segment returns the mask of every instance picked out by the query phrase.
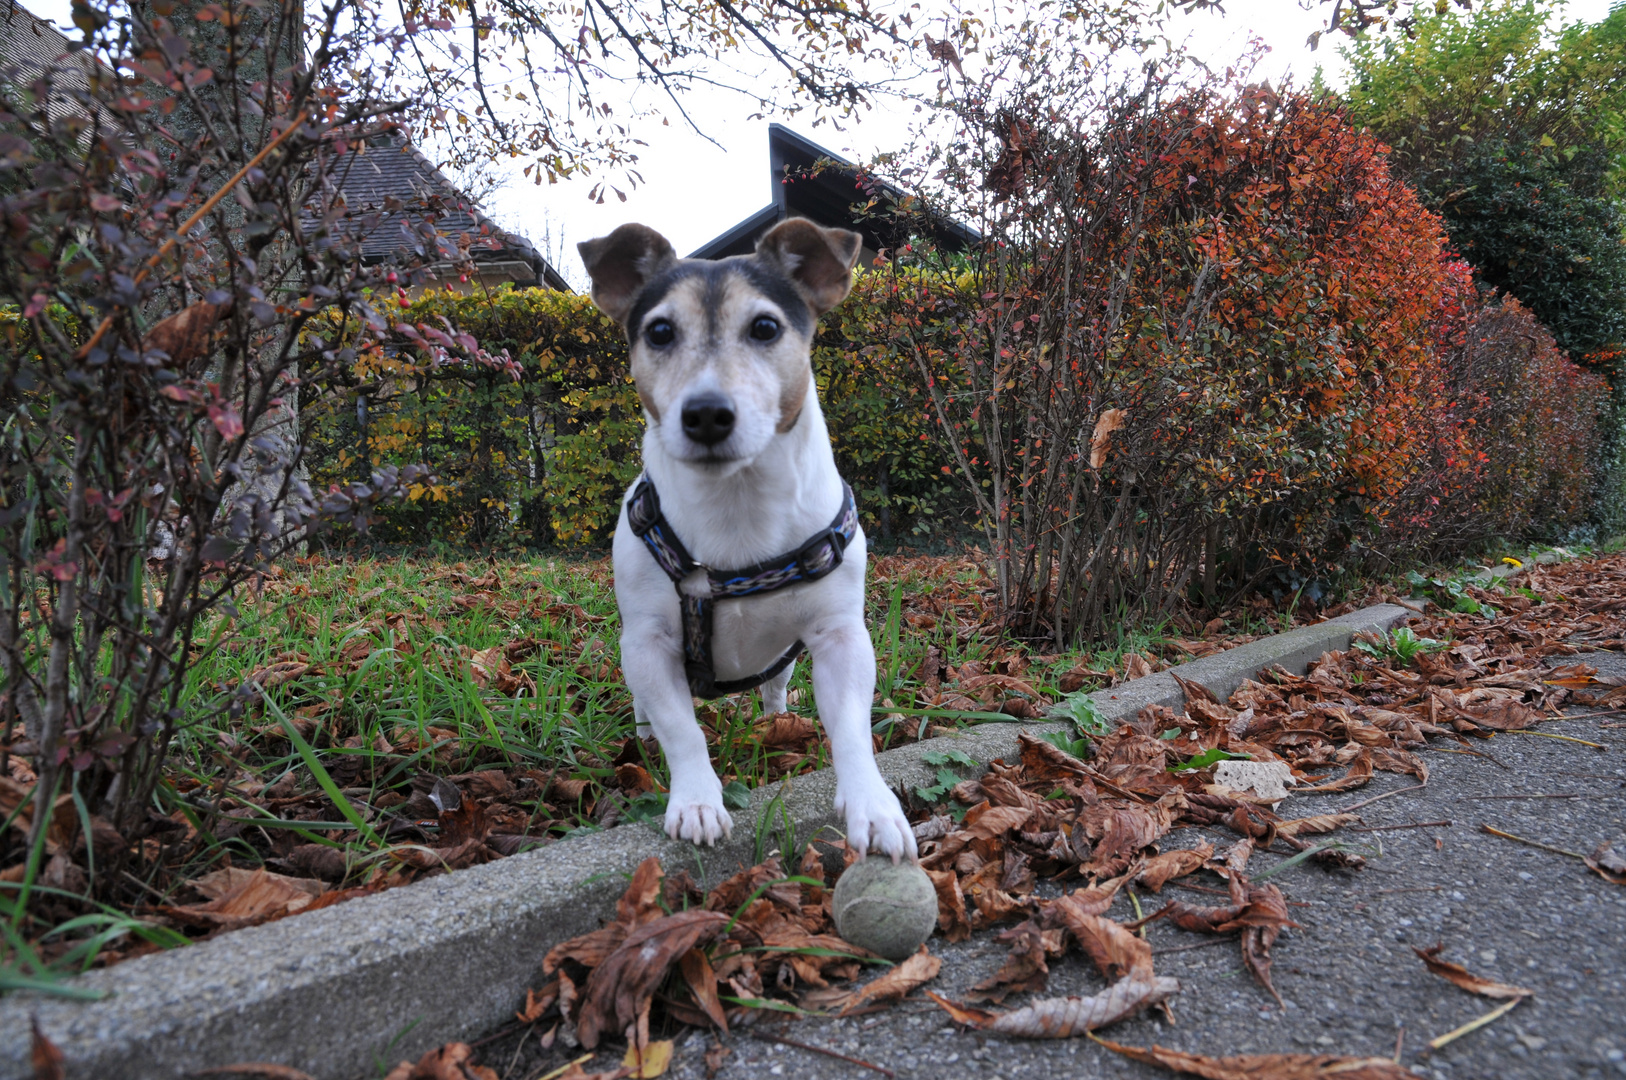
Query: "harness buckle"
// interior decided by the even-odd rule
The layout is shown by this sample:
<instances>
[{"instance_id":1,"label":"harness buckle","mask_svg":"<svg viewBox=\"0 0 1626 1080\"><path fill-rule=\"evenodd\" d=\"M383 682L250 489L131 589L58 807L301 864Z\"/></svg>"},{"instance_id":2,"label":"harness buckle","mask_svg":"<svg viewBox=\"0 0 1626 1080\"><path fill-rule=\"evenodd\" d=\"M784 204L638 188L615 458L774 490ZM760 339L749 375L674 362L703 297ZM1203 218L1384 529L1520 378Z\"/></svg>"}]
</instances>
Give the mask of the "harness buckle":
<instances>
[{"instance_id":1,"label":"harness buckle","mask_svg":"<svg viewBox=\"0 0 1626 1080\"><path fill-rule=\"evenodd\" d=\"M646 478L642 478L627 503L628 524L635 536L642 538L661 517L659 497L654 487Z\"/></svg>"},{"instance_id":2,"label":"harness buckle","mask_svg":"<svg viewBox=\"0 0 1626 1080\"><path fill-rule=\"evenodd\" d=\"M802 578L809 581L820 579L835 570L842 563L844 555L844 538L837 528L830 526L812 536L796 553L796 562Z\"/></svg>"}]
</instances>

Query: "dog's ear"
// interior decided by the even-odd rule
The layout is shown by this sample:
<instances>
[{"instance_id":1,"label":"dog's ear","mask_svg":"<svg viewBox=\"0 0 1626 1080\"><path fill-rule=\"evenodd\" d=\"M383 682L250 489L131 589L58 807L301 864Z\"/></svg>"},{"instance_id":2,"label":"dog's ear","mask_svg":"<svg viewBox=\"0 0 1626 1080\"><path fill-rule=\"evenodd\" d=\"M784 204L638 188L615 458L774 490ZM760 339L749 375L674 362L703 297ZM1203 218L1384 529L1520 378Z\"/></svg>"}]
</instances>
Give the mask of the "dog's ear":
<instances>
[{"instance_id":1,"label":"dog's ear","mask_svg":"<svg viewBox=\"0 0 1626 1080\"><path fill-rule=\"evenodd\" d=\"M592 281L591 296L598 307L618 323L623 323L638 295L648 281L676 260L672 245L660 234L645 225L630 223L618 227L608 236L579 243L578 250Z\"/></svg>"},{"instance_id":2,"label":"dog's ear","mask_svg":"<svg viewBox=\"0 0 1626 1080\"><path fill-rule=\"evenodd\" d=\"M816 315L830 310L843 300L851 289L852 271L862 246L862 238L858 233L842 229L821 227L804 218L790 218L775 227L758 240L756 251L758 257L776 266L797 284Z\"/></svg>"}]
</instances>

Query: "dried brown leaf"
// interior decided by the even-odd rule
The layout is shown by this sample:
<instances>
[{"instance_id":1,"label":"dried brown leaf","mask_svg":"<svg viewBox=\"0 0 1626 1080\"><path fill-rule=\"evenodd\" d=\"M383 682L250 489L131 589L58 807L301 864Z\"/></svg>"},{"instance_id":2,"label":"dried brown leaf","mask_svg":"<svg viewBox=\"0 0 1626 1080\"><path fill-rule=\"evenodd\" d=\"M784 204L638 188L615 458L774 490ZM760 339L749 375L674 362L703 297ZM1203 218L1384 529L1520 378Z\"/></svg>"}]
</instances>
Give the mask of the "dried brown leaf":
<instances>
[{"instance_id":1,"label":"dried brown leaf","mask_svg":"<svg viewBox=\"0 0 1626 1080\"><path fill-rule=\"evenodd\" d=\"M1127 411L1113 407L1102 412L1098 418L1093 431L1090 446L1090 468L1098 471L1105 462L1110 446L1112 434L1123 427L1128 417Z\"/></svg>"},{"instance_id":2,"label":"dried brown leaf","mask_svg":"<svg viewBox=\"0 0 1626 1080\"><path fill-rule=\"evenodd\" d=\"M556 978L547 983L539 993L528 987L526 991L526 1002L523 1008L515 1013L516 1019L522 1023L533 1023L540 1019L554 1004L558 1003L560 994L560 980Z\"/></svg>"},{"instance_id":3,"label":"dried brown leaf","mask_svg":"<svg viewBox=\"0 0 1626 1080\"><path fill-rule=\"evenodd\" d=\"M1289 1054L1252 1055L1217 1058L1154 1046L1150 1048L1133 1047L1098 1038L1100 1044L1131 1059L1212 1080L1323 1080L1330 1077L1339 1080L1415 1080L1417 1075L1392 1060L1384 1058L1354 1058L1329 1055Z\"/></svg>"},{"instance_id":4,"label":"dried brown leaf","mask_svg":"<svg viewBox=\"0 0 1626 1080\"><path fill-rule=\"evenodd\" d=\"M728 1021L717 990L717 977L706 954L697 948L684 954L680 962L680 971L697 1004L714 1025L724 1033L728 1033Z\"/></svg>"},{"instance_id":5,"label":"dried brown leaf","mask_svg":"<svg viewBox=\"0 0 1626 1080\"><path fill-rule=\"evenodd\" d=\"M141 343L144 351L160 350L168 354L172 365L182 366L210 352L215 328L219 322L232 308L233 301L228 299L220 303L201 301L188 306L153 325Z\"/></svg>"},{"instance_id":6,"label":"dried brown leaf","mask_svg":"<svg viewBox=\"0 0 1626 1080\"><path fill-rule=\"evenodd\" d=\"M817 737L817 730L811 718L791 713L778 713L764 718L755 725L756 738L760 744L766 747L802 747Z\"/></svg>"},{"instance_id":7,"label":"dried brown leaf","mask_svg":"<svg viewBox=\"0 0 1626 1080\"><path fill-rule=\"evenodd\" d=\"M1196 849L1184 849L1163 853L1148 860L1133 876L1132 880L1141 884L1155 893L1160 892L1163 885L1169 881L1196 872L1213 854L1214 850L1211 843L1203 840Z\"/></svg>"},{"instance_id":8,"label":"dried brown leaf","mask_svg":"<svg viewBox=\"0 0 1626 1080\"><path fill-rule=\"evenodd\" d=\"M618 922L612 922L604 927L576 937L553 947L544 957L542 971L544 978L553 975L566 960L575 961L590 969L598 966L625 941L629 928Z\"/></svg>"},{"instance_id":9,"label":"dried brown leaf","mask_svg":"<svg viewBox=\"0 0 1626 1080\"><path fill-rule=\"evenodd\" d=\"M416 1063L402 1062L388 1073L385 1080L498 1080L497 1073L492 1069L474 1063L473 1052L466 1043L450 1043L425 1053Z\"/></svg>"},{"instance_id":10,"label":"dried brown leaf","mask_svg":"<svg viewBox=\"0 0 1626 1080\"><path fill-rule=\"evenodd\" d=\"M948 942L957 942L967 940L972 932L963 892L956 872L952 869L940 871L925 870L937 893L938 907L938 928Z\"/></svg>"},{"instance_id":11,"label":"dried brown leaf","mask_svg":"<svg viewBox=\"0 0 1626 1080\"><path fill-rule=\"evenodd\" d=\"M1318 815L1276 823L1277 836L1292 838L1307 835L1327 833L1361 820L1358 814L1336 813L1337 814Z\"/></svg>"},{"instance_id":12,"label":"dried brown leaf","mask_svg":"<svg viewBox=\"0 0 1626 1080\"><path fill-rule=\"evenodd\" d=\"M577 1034L584 1048L594 1049L604 1031L622 1032L648 1010L650 1000L670 969L686 952L719 936L729 920L722 912L691 910L663 916L632 929L622 944L593 970L584 989Z\"/></svg>"},{"instance_id":13,"label":"dried brown leaf","mask_svg":"<svg viewBox=\"0 0 1626 1080\"><path fill-rule=\"evenodd\" d=\"M206 875L204 888L214 893L214 898L203 904L160 906L160 911L189 925L223 929L235 929L274 920L310 908L324 889L321 882L273 873L262 868L252 871L228 870Z\"/></svg>"},{"instance_id":14,"label":"dried brown leaf","mask_svg":"<svg viewBox=\"0 0 1626 1080\"><path fill-rule=\"evenodd\" d=\"M1431 971L1467 991L1494 999L1506 999L1526 997L1534 994L1533 990L1514 986L1474 975L1460 965L1439 959L1443 945L1437 944L1426 950L1413 947L1413 950Z\"/></svg>"},{"instance_id":15,"label":"dried brown leaf","mask_svg":"<svg viewBox=\"0 0 1626 1080\"><path fill-rule=\"evenodd\" d=\"M37 1017L31 1017L31 1063L33 1071L33 1080L65 1080L64 1053L41 1031Z\"/></svg>"},{"instance_id":16,"label":"dried brown leaf","mask_svg":"<svg viewBox=\"0 0 1626 1080\"><path fill-rule=\"evenodd\" d=\"M941 959L931 955L923 945L920 951L857 990L841 1009L846 1014L874 1003L899 999L935 978L941 969Z\"/></svg>"},{"instance_id":17,"label":"dried brown leaf","mask_svg":"<svg viewBox=\"0 0 1626 1080\"><path fill-rule=\"evenodd\" d=\"M1135 855L1164 835L1185 803L1184 794L1172 793L1151 804L1105 802L1084 809L1078 816L1078 824L1095 844L1091 857L1081 868L1085 873L1108 877L1126 868Z\"/></svg>"},{"instance_id":18,"label":"dried brown leaf","mask_svg":"<svg viewBox=\"0 0 1626 1080\"><path fill-rule=\"evenodd\" d=\"M1043 933L1037 926L1029 923L1018 932L1002 965L993 975L974 985L967 994L967 999L972 1001L1002 1003L1010 993L1043 991L1047 986L1049 970Z\"/></svg>"},{"instance_id":19,"label":"dried brown leaf","mask_svg":"<svg viewBox=\"0 0 1626 1080\"><path fill-rule=\"evenodd\" d=\"M1066 1038L1115 1023L1146 1008L1165 1001L1180 989L1178 980L1154 975L1150 980L1122 979L1095 996L1042 999L1012 1012L998 1013L961 1006L928 992L957 1022L984 1030L1025 1038Z\"/></svg>"},{"instance_id":20,"label":"dried brown leaf","mask_svg":"<svg viewBox=\"0 0 1626 1080\"><path fill-rule=\"evenodd\" d=\"M1296 789L1297 794L1333 793L1349 790L1363 786L1372 779L1374 767L1371 748L1361 747L1349 764L1348 770L1344 776L1324 784L1311 787L1301 787Z\"/></svg>"}]
</instances>

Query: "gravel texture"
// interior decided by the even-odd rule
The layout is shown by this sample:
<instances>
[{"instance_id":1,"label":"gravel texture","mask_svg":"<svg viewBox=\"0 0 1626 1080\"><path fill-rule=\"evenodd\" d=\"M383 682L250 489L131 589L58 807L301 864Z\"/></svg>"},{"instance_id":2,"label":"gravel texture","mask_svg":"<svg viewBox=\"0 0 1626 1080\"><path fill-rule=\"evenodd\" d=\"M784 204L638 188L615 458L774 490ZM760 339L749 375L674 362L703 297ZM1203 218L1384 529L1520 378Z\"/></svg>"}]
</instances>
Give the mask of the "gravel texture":
<instances>
[{"instance_id":1,"label":"gravel texture","mask_svg":"<svg viewBox=\"0 0 1626 1080\"><path fill-rule=\"evenodd\" d=\"M1433 773L1428 786L1362 807L1366 827L1450 820L1451 825L1362 833L1343 830L1335 838L1366 847L1368 869L1344 874L1301 863L1275 876L1302 927L1285 931L1274 949L1274 981L1286 1004L1282 1008L1243 970L1236 941L1185 949L1214 939L1158 922L1149 927L1159 974L1178 977L1183 990L1171 1001L1174 1023L1153 1012L1102 1032L1112 1040L1216 1055L1291 1052L1392 1056L1400 1040L1403 1063L1434 1080L1543 1080L1626 1076L1626 889L1604 881L1576 859L1485 834L1482 824L1580 853L1610 840L1626 848L1626 730L1619 715L1546 723L1541 730L1606 744L1606 750L1520 732L1470 744L1489 757L1443 752L1462 748L1438 738L1425 755ZM775 1041L776 1036L813 1044L892 1070L898 1078L990 1080L1063 1076L1152 1077L1172 1074L1119 1057L1084 1038L1042 1043L992 1038L954 1028L945 1013L923 997L871 1015L841 1020L764 1021L732 1037L719 1080L771 1077L836 1080L878 1077L879 1073ZM1472 972L1535 990L1506 1016L1433 1052L1427 1043L1501 1004L1466 992L1428 972L1411 948L1435 945ZM932 989L955 1000L997 968L1005 948L982 935L962 944L930 943L944 966ZM534 1078L569 1059L561 1047L544 1053L509 1036L481 1047L481 1059L507 1077ZM1333 811L1416 782L1382 772L1367 788L1339 795L1293 796L1278 809L1285 817ZM1052 966L1051 995L1096 993L1103 981L1076 951ZM682 1032L669 1077L700 1080L711 1036ZM1189 846L1205 835L1221 849L1237 837L1212 827L1171 832L1162 850ZM1626 657L1606 652L1579 657L1607 674L1626 675ZM1222 903L1223 899L1169 885L1164 894L1193 903ZM1121 920L1135 918L1130 898L1121 897L1110 914ZM1284 856L1264 851L1249 866L1256 874ZM619 1061L619 1045L587 1067ZM1153 911L1162 899L1145 895L1142 907ZM1219 887L1211 874L1189 879Z\"/></svg>"}]
</instances>

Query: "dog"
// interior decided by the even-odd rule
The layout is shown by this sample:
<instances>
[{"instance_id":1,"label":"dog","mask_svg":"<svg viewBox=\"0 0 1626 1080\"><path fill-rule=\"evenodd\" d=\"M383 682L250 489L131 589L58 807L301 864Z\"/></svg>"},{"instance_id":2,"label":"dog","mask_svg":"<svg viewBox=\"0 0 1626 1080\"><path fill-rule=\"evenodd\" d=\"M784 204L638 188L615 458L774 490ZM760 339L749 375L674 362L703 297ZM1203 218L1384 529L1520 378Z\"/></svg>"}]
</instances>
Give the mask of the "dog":
<instances>
[{"instance_id":1,"label":"dog","mask_svg":"<svg viewBox=\"0 0 1626 1080\"><path fill-rule=\"evenodd\" d=\"M917 845L905 813L874 761L870 726L877 663L863 613L866 546L849 489L838 472L813 377L810 352L818 318L846 298L861 245L860 235L792 217L763 235L752 254L713 261L677 259L668 240L648 227L631 223L579 246L597 307L623 327L629 344L631 372L645 414L644 473L624 497L613 543L615 591L622 622L621 659L641 737L653 732L665 753L671 780L664 825L669 836L710 847L733 828L691 700L759 687L767 713L783 712L796 655L810 653L815 697L837 775L835 803L854 851L915 860Z\"/></svg>"}]
</instances>

